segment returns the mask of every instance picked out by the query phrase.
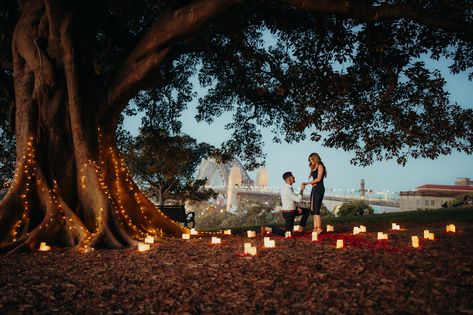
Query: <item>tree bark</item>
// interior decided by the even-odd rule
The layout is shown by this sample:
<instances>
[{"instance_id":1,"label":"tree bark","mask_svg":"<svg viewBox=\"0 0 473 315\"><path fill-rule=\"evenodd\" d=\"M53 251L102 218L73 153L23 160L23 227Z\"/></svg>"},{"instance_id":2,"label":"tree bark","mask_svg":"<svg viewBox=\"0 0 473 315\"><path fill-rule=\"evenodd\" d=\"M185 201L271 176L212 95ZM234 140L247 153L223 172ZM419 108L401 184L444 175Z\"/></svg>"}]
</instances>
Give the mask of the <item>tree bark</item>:
<instances>
[{"instance_id":1,"label":"tree bark","mask_svg":"<svg viewBox=\"0 0 473 315\"><path fill-rule=\"evenodd\" d=\"M14 85L16 100L16 113L17 167L14 180L6 196L0 205L0 246L2 250L13 251L38 248L40 241L57 246L68 246L80 251L87 251L95 247L118 248L132 245L148 236L180 235L185 229L167 217L149 201L134 183L117 151L115 133L116 117L100 118L98 113L102 96L97 88L89 66L82 63L80 56L81 38L78 33L80 23L75 20L76 8L65 5L52 9L48 6L51 2L31 1L25 4L13 35L13 67L15 75Z\"/></svg>"}]
</instances>

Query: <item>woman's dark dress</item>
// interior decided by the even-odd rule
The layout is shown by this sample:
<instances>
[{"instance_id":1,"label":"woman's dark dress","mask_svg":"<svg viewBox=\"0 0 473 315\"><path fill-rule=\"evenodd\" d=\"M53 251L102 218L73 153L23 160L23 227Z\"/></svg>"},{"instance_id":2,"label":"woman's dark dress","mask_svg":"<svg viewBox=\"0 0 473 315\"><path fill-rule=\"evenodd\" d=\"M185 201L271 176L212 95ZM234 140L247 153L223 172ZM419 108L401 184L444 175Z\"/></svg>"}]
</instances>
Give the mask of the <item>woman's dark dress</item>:
<instances>
[{"instance_id":1,"label":"woman's dark dress","mask_svg":"<svg viewBox=\"0 0 473 315\"><path fill-rule=\"evenodd\" d=\"M310 203L311 214L316 215L320 215L320 211L325 191L324 182L323 184L324 176L323 174L321 182L317 183L317 185L312 187L311 196L311 205ZM311 176L313 180L317 178L318 174L318 166L316 170L311 171L310 176Z\"/></svg>"}]
</instances>

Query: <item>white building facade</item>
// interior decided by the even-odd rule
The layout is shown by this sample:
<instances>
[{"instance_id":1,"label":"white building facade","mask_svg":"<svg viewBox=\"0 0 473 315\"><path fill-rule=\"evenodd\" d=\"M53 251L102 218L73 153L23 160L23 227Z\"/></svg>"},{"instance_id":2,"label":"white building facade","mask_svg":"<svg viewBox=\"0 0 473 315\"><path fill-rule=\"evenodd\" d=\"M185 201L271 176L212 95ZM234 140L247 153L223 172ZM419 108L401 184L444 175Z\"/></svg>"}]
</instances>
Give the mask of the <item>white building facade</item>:
<instances>
[{"instance_id":1,"label":"white building facade","mask_svg":"<svg viewBox=\"0 0 473 315\"><path fill-rule=\"evenodd\" d=\"M437 209L442 207L444 203L452 200L459 196L464 195L473 194L473 186L443 185L422 185L424 186L417 187L415 191L400 192L400 211L407 211L427 209Z\"/></svg>"}]
</instances>

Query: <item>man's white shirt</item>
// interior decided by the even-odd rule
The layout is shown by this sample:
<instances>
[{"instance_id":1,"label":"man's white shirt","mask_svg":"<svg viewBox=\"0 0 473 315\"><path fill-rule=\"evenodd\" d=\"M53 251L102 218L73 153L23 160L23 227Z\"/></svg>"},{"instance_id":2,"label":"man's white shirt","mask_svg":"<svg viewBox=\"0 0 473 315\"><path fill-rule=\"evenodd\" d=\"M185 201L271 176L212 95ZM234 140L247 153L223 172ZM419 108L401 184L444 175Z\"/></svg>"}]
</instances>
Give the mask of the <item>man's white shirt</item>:
<instances>
[{"instance_id":1,"label":"man's white shirt","mask_svg":"<svg viewBox=\"0 0 473 315\"><path fill-rule=\"evenodd\" d=\"M283 210L295 210L297 206L297 204L296 203L301 201L302 199L302 195L297 195L294 193L292 185L290 185L286 183L285 182L280 192L281 193L282 209Z\"/></svg>"}]
</instances>

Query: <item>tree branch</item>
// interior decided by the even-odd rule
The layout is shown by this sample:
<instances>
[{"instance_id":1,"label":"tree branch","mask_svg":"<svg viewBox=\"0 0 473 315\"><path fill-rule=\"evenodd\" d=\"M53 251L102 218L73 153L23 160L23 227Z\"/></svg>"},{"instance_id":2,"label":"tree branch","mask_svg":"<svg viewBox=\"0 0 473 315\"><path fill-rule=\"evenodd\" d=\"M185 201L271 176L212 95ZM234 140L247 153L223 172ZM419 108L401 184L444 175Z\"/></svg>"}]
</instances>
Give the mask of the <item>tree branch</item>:
<instances>
[{"instance_id":1,"label":"tree branch","mask_svg":"<svg viewBox=\"0 0 473 315\"><path fill-rule=\"evenodd\" d=\"M129 100L141 90L146 87L145 82L150 74L156 74L157 70L162 62L169 52L172 43L191 33L202 26L220 12L242 2L244 0L197 0L192 3L182 8L164 15L155 23L154 23L146 34L120 66L115 70L108 85L107 98L101 111L102 116L108 116L111 110L114 115L121 113Z\"/></svg>"},{"instance_id":2,"label":"tree branch","mask_svg":"<svg viewBox=\"0 0 473 315\"><path fill-rule=\"evenodd\" d=\"M449 31L469 34L473 34L473 25L461 20L456 17L451 17L445 16L444 11L437 14L433 14L411 4L388 5L372 6L366 4L367 2L356 1L314 0L281 0L299 10L305 11L339 15L351 17L366 21L394 20L404 18L409 19L424 25Z\"/></svg>"}]
</instances>

